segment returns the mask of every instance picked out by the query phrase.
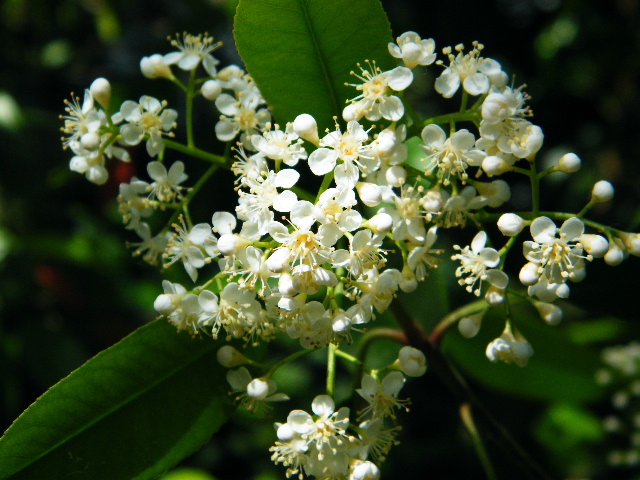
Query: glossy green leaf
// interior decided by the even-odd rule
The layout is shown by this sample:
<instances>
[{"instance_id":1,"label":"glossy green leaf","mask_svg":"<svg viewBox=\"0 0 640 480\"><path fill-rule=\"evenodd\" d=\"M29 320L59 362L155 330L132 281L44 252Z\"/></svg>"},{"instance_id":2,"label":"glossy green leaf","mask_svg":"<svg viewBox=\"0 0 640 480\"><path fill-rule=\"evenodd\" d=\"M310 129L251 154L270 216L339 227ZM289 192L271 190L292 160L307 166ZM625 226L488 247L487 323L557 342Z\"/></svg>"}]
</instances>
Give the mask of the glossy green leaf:
<instances>
[{"instance_id":1,"label":"glossy green leaf","mask_svg":"<svg viewBox=\"0 0 640 480\"><path fill-rule=\"evenodd\" d=\"M155 478L203 445L226 421L232 410L225 379L225 371L216 360L217 343L209 339L194 339L184 333L179 333L165 321L159 320L142 327L115 345L94 357L46 392L16 420L0 440L0 479L33 479L90 478L94 480L140 479Z\"/></svg>"},{"instance_id":2,"label":"glossy green leaf","mask_svg":"<svg viewBox=\"0 0 640 480\"><path fill-rule=\"evenodd\" d=\"M504 318L494 313L484 316L480 333L472 339L463 338L455 327L446 335L443 347L445 352L463 372L467 376L492 389L517 396L544 401L557 400L572 402L587 402L599 400L605 392L594 381L594 374L601 365L598 350L574 343L564 330L562 325L554 327L547 326L539 317L533 307L521 305L512 306L514 324L523 334L535 351L525 368L499 362L493 363L488 360L485 353L487 344L500 335L504 326Z\"/></svg>"},{"instance_id":3,"label":"glossy green leaf","mask_svg":"<svg viewBox=\"0 0 640 480\"><path fill-rule=\"evenodd\" d=\"M246 66L273 112L275 120L283 124L302 113L309 113L315 117L321 133L326 128L333 128L332 116L340 117L346 101L359 93L353 86L346 86L345 82L360 83L349 71L359 71L355 64L370 60L375 61L384 70L395 67L395 61L388 53L388 43L392 40L390 24L379 0L240 0L235 20L234 33L238 50Z\"/></svg>"}]
</instances>

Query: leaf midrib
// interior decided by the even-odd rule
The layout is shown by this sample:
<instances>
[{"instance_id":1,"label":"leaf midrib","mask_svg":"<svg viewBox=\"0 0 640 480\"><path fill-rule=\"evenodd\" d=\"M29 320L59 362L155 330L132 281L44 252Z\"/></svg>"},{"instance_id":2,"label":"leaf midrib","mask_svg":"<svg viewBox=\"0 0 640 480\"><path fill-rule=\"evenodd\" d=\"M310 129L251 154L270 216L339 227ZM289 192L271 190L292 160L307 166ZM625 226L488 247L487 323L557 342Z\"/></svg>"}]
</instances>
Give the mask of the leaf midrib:
<instances>
[{"instance_id":1,"label":"leaf midrib","mask_svg":"<svg viewBox=\"0 0 640 480\"><path fill-rule=\"evenodd\" d=\"M210 352L214 345L193 357L189 356L190 360L172 369L167 370L168 374L160 377L159 379L153 382L146 388L133 395L127 396L124 400L113 407L108 409L93 421L76 430L71 434L67 435L63 439L28 463L22 465L18 469L8 473L8 475L12 475L26 469L71 440L100 422L124 406L133 402L149 391L175 375L185 368L185 366L194 362ZM2 440L11 430L17 422L33 408L38 408L38 402L53 388L60 385L64 382L68 382L72 380L72 374L54 385L46 392L19 417L10 427L2 438L0 438L0 448L2 445ZM86 366L93 362L100 360L102 355L106 354L120 345L116 344L85 363ZM14 455L8 458L16 458ZM6 476L1 478L7 478Z\"/></svg>"}]
</instances>

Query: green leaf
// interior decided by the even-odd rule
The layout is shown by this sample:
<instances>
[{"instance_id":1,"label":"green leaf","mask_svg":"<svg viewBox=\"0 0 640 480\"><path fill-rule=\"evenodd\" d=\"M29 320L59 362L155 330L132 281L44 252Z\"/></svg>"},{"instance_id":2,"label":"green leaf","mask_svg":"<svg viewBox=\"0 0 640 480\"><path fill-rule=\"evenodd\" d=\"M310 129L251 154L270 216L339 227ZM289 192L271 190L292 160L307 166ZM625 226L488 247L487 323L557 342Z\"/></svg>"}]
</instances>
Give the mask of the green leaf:
<instances>
[{"instance_id":1,"label":"green leaf","mask_svg":"<svg viewBox=\"0 0 640 480\"><path fill-rule=\"evenodd\" d=\"M235 19L234 33L238 50L248 71L252 75L264 98L272 108L275 119L282 123L292 121L300 113L309 113L316 119L320 132L329 127L333 129L333 116L341 117L346 100L356 97L358 93L354 87L346 86L344 82L359 83L349 72L358 70L355 64L374 59L382 70L393 68L397 62L389 55L387 44L392 40L390 24L379 0L240 0Z\"/></svg>"},{"instance_id":2,"label":"green leaf","mask_svg":"<svg viewBox=\"0 0 640 480\"><path fill-rule=\"evenodd\" d=\"M595 371L601 366L598 350L574 343L562 326L551 327L544 324L533 307L523 304L512 305L513 325L521 331L534 350L534 354L524 368L500 362L493 363L488 360L485 353L487 344L500 335L504 327L504 317L490 311L483 319L482 327L478 335L471 339L463 338L455 327L446 336L443 343L443 350L466 375L485 386L506 393L521 397L545 401L590 402L599 400L605 392L594 380ZM570 323L570 319L565 318L565 322Z\"/></svg>"},{"instance_id":3,"label":"green leaf","mask_svg":"<svg viewBox=\"0 0 640 480\"><path fill-rule=\"evenodd\" d=\"M207 339L193 339L161 319L140 328L117 344L97 355L46 392L17 419L0 440L0 479L56 479L74 476L96 480L139 479L155 478L203 445L221 427L233 410L226 388L225 371L216 360L216 351L220 343Z\"/></svg>"}]
</instances>

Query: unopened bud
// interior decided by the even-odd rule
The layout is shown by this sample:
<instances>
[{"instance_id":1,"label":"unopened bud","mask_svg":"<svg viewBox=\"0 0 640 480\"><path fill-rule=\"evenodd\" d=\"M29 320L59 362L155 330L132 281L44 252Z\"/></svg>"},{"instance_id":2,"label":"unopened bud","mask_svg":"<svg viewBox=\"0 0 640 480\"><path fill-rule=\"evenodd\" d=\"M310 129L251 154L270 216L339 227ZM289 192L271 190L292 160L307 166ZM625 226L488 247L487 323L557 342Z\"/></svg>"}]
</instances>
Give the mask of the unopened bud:
<instances>
[{"instance_id":1,"label":"unopened bud","mask_svg":"<svg viewBox=\"0 0 640 480\"><path fill-rule=\"evenodd\" d=\"M482 170L490 177L503 174L513 169L511 165L510 165L501 158L497 156L487 156L482 162Z\"/></svg>"},{"instance_id":2,"label":"unopened bud","mask_svg":"<svg viewBox=\"0 0 640 480\"><path fill-rule=\"evenodd\" d=\"M640 233L629 233L625 232L620 234L620 238L621 238L624 244L626 251L630 254L634 256L640 256Z\"/></svg>"},{"instance_id":3,"label":"unopened bud","mask_svg":"<svg viewBox=\"0 0 640 480\"><path fill-rule=\"evenodd\" d=\"M557 166L557 170L564 173L572 173L576 172L580 169L581 165L581 161L579 157L574 153L568 153L562 156Z\"/></svg>"},{"instance_id":4,"label":"unopened bud","mask_svg":"<svg viewBox=\"0 0 640 480\"><path fill-rule=\"evenodd\" d=\"M468 338L472 338L478 333L481 326L482 318L484 313L478 313L462 318L458 323L458 328L460 332L464 337Z\"/></svg>"},{"instance_id":5,"label":"unopened bud","mask_svg":"<svg viewBox=\"0 0 640 480\"><path fill-rule=\"evenodd\" d=\"M580 242L583 246L587 253L591 255L596 258L603 258L609 249L609 243L606 238L600 235L592 234L584 234L580 236Z\"/></svg>"},{"instance_id":6,"label":"unopened bud","mask_svg":"<svg viewBox=\"0 0 640 480\"><path fill-rule=\"evenodd\" d=\"M100 103L104 108L108 108L111 98L111 87L109 81L106 79L101 77L94 80L91 85L89 89L94 99Z\"/></svg>"},{"instance_id":7,"label":"unopened bud","mask_svg":"<svg viewBox=\"0 0 640 480\"><path fill-rule=\"evenodd\" d=\"M366 206L371 207L376 206L381 203L382 199L382 192L380 188L377 184L364 182L358 182L356 185L356 189L361 200Z\"/></svg>"},{"instance_id":8,"label":"unopened bud","mask_svg":"<svg viewBox=\"0 0 640 480\"><path fill-rule=\"evenodd\" d=\"M563 316L563 312L561 308L551 303L535 301L534 304L541 318L548 324L554 326L560 323Z\"/></svg>"},{"instance_id":9,"label":"unopened bud","mask_svg":"<svg viewBox=\"0 0 640 480\"><path fill-rule=\"evenodd\" d=\"M268 381L262 378L256 378L251 381L247 386L247 394L249 398L259 400L264 400L267 396L269 392L269 385Z\"/></svg>"},{"instance_id":10,"label":"unopened bud","mask_svg":"<svg viewBox=\"0 0 640 480\"><path fill-rule=\"evenodd\" d=\"M388 213L380 212L370 219L368 222L369 227L376 233L381 234L385 234L391 230L393 226L393 218Z\"/></svg>"},{"instance_id":11,"label":"unopened bud","mask_svg":"<svg viewBox=\"0 0 640 480\"><path fill-rule=\"evenodd\" d=\"M511 213L506 213L501 216L498 221L497 225L503 235L511 237L516 235L520 233L525 226L525 222L522 218L515 214Z\"/></svg>"},{"instance_id":12,"label":"unopened bud","mask_svg":"<svg viewBox=\"0 0 640 480\"><path fill-rule=\"evenodd\" d=\"M426 358L423 352L411 346L405 346L400 349L397 361L393 364L402 371L406 375L412 377L418 377L423 375L426 371L427 367L426 362Z\"/></svg>"},{"instance_id":13,"label":"unopened bud","mask_svg":"<svg viewBox=\"0 0 640 480\"><path fill-rule=\"evenodd\" d=\"M623 249L614 241L610 243L609 249L605 255L604 260L608 265L612 266L616 266L620 264L625 259L626 255Z\"/></svg>"},{"instance_id":14,"label":"unopened bud","mask_svg":"<svg viewBox=\"0 0 640 480\"><path fill-rule=\"evenodd\" d=\"M592 190L592 202L602 203L606 202L612 199L614 195L614 189L611 183L604 180L602 180L595 183Z\"/></svg>"},{"instance_id":15,"label":"unopened bud","mask_svg":"<svg viewBox=\"0 0 640 480\"><path fill-rule=\"evenodd\" d=\"M219 81L212 79L208 80L202 85L201 92L204 98L208 100L213 101L219 96L222 91L222 87Z\"/></svg>"},{"instance_id":16,"label":"unopened bud","mask_svg":"<svg viewBox=\"0 0 640 480\"><path fill-rule=\"evenodd\" d=\"M246 364L250 361L250 360L236 349L230 345L223 345L217 352L217 359L219 364L226 368L230 368Z\"/></svg>"},{"instance_id":17,"label":"unopened bud","mask_svg":"<svg viewBox=\"0 0 640 480\"><path fill-rule=\"evenodd\" d=\"M236 234L223 234L219 239L217 243L217 247L221 254L225 256L229 256L234 255L246 248L249 243L246 239Z\"/></svg>"},{"instance_id":18,"label":"unopened bud","mask_svg":"<svg viewBox=\"0 0 640 480\"><path fill-rule=\"evenodd\" d=\"M163 62L163 56L159 54L155 54L141 59L140 64L141 71L144 76L151 79L158 78L172 78L171 68Z\"/></svg>"},{"instance_id":19,"label":"unopened bud","mask_svg":"<svg viewBox=\"0 0 640 480\"><path fill-rule=\"evenodd\" d=\"M385 174L385 178L389 185L396 187L401 187L406 181L407 174L405 169L400 166L392 166L386 170Z\"/></svg>"},{"instance_id":20,"label":"unopened bud","mask_svg":"<svg viewBox=\"0 0 640 480\"><path fill-rule=\"evenodd\" d=\"M293 128L296 133L302 138L314 144L315 145L319 145L319 139L318 132L317 123L313 116L305 113L297 116L293 123Z\"/></svg>"}]
</instances>

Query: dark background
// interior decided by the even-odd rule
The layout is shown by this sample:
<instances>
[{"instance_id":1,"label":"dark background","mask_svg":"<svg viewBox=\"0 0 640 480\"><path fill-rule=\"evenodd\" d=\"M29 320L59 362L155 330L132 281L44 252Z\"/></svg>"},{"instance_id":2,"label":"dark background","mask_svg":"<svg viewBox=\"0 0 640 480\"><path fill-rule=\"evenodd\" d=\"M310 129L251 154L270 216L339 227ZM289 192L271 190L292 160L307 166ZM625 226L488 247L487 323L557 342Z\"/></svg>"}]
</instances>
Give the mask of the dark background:
<instances>
[{"instance_id":1,"label":"dark background","mask_svg":"<svg viewBox=\"0 0 640 480\"><path fill-rule=\"evenodd\" d=\"M67 168L71 152L62 152L59 131L64 99L74 92L79 96L97 76L110 78L118 101L149 94L167 98L168 85L143 78L138 67L141 56L171 51L165 37L183 31L208 32L228 44L216 54L224 65L240 61L231 49L233 1L7 0L0 5L0 287L0 431L4 429L47 388L89 358L154 317L151 306L160 289L160 275L131 258L123 243L132 239L122 227L114 205L118 183L144 171L145 155L134 150L132 165L115 164L108 184L100 189ZM545 146L541 156L574 151L584 160L581 176L548 181L542 209L562 205L567 212L582 208L592 184L603 178L616 186L616 202L595 210L594 218L621 229L637 230L640 193L639 110L640 33L637 0L574 0L406 1L384 0L395 37L410 29L436 40L437 48L478 40L485 45L485 55L498 60L517 86L526 83L535 122L545 130ZM413 405L411 425L405 427L405 442L392 453L385 478L419 474L433 478L484 478L457 418L456 405L435 379L427 377L423 383L407 389L424 404ZM266 448L273 439L270 420L255 438L243 416L187 463L207 470L221 478L254 478L270 464ZM592 472L582 472L586 461L570 457L560 462L530 432L541 405L484 392L485 399L556 479L584 473L600 478L627 478L625 471L607 473L599 460L586 463ZM638 287L633 258L615 269L597 264L589 266L588 281L572 290L572 299L589 311L609 311L632 323L637 317L637 303L627 295ZM433 93L414 93L427 113L437 113L444 103ZM518 470L507 461L503 478L519 478ZM426 75L415 80L429 89L433 78ZM211 198L202 221L217 207L216 200ZM211 125L202 123L199 133L206 136ZM256 458L246 463L245 455Z\"/></svg>"}]
</instances>

